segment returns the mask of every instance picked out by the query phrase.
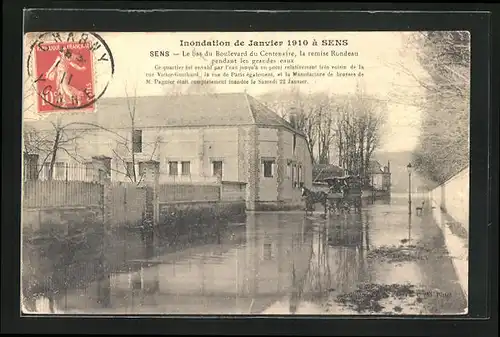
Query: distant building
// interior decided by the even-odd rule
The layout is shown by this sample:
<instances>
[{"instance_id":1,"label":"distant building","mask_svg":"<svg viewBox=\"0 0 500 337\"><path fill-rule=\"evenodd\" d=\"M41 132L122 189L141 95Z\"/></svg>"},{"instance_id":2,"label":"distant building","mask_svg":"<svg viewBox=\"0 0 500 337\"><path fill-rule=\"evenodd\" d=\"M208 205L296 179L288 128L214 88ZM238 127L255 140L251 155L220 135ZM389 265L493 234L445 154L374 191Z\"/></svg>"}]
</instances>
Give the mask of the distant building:
<instances>
[{"instance_id":1,"label":"distant building","mask_svg":"<svg viewBox=\"0 0 500 337\"><path fill-rule=\"evenodd\" d=\"M335 165L323 164L315 164L313 167L313 177L312 175L313 182L319 182L329 177L335 176L335 177L344 175L344 171L345 170L340 167Z\"/></svg>"},{"instance_id":2,"label":"distant building","mask_svg":"<svg viewBox=\"0 0 500 337\"><path fill-rule=\"evenodd\" d=\"M152 161L159 163L160 183L175 182L201 183L220 180L246 183L246 200L248 209L256 209L260 203L300 203L300 182L310 187L312 183L312 158L304 134L297 130L289 123L252 97L244 93L229 94L188 95L127 98L103 98L98 100L96 112L62 112L49 114L43 119L25 122L25 127L35 131L47 139L54 139L56 125L62 127L65 138L72 140L70 145L67 141L65 150L57 151L54 170L50 173L42 159L50 157L45 153L39 153L26 159L30 167L26 174L31 177L34 173L33 166L41 167L39 178L52 174L54 179L72 179L72 172L65 172L68 163L78 162L91 166L93 157L108 158L106 165L112 180L127 181L133 172L141 172L145 166L140 165Z\"/></svg>"},{"instance_id":3,"label":"distant building","mask_svg":"<svg viewBox=\"0 0 500 337\"><path fill-rule=\"evenodd\" d=\"M389 192L391 188L391 179L390 162L388 162L386 166L382 166L377 160L371 160L369 166L369 173L370 183L373 187L375 191Z\"/></svg>"}]
</instances>

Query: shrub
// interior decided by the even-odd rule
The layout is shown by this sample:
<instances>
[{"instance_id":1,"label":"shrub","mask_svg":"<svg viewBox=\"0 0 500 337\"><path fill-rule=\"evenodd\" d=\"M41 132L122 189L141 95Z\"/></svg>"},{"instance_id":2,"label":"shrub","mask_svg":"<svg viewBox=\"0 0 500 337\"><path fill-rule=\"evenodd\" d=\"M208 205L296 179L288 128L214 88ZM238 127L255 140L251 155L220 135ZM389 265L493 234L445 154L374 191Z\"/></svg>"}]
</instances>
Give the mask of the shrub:
<instances>
[{"instance_id":1,"label":"shrub","mask_svg":"<svg viewBox=\"0 0 500 337\"><path fill-rule=\"evenodd\" d=\"M258 205L256 209L258 211L286 211L299 210L304 209L304 205L299 204L299 205L280 204L266 203L262 203Z\"/></svg>"},{"instance_id":2,"label":"shrub","mask_svg":"<svg viewBox=\"0 0 500 337\"><path fill-rule=\"evenodd\" d=\"M99 222L88 222L77 227L61 228L58 224L48 223L42 225L40 230L23 231L23 270L22 277L23 293L28 296L38 293L55 293L59 290L76 286L87 280L91 280L98 275L94 267L105 252L103 250L105 237L103 224Z\"/></svg>"},{"instance_id":3,"label":"shrub","mask_svg":"<svg viewBox=\"0 0 500 337\"><path fill-rule=\"evenodd\" d=\"M217 203L208 205L169 205L163 208L160 214L159 232L161 236L165 237L171 241L177 241L179 237L184 236L194 239L209 236L216 236L227 227L230 222L243 222L245 218L245 205L236 203Z\"/></svg>"}]
</instances>

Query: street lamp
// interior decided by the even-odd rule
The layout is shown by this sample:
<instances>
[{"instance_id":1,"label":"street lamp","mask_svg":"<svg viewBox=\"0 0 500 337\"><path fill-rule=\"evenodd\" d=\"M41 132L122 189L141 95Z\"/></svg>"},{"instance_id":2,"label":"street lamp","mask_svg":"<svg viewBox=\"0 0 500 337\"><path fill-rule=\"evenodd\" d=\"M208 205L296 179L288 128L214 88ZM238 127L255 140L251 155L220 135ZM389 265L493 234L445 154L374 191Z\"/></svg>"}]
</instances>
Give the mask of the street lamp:
<instances>
[{"instance_id":1,"label":"street lamp","mask_svg":"<svg viewBox=\"0 0 500 337\"><path fill-rule=\"evenodd\" d=\"M372 203L374 203L376 195L376 193L374 183L374 173L372 172L370 172L371 176L371 182L372 198Z\"/></svg>"},{"instance_id":2,"label":"street lamp","mask_svg":"<svg viewBox=\"0 0 500 337\"><path fill-rule=\"evenodd\" d=\"M408 214L412 215L411 214L411 202L412 204L411 195L411 182L412 166L410 162L407 166L408 174Z\"/></svg>"}]
</instances>

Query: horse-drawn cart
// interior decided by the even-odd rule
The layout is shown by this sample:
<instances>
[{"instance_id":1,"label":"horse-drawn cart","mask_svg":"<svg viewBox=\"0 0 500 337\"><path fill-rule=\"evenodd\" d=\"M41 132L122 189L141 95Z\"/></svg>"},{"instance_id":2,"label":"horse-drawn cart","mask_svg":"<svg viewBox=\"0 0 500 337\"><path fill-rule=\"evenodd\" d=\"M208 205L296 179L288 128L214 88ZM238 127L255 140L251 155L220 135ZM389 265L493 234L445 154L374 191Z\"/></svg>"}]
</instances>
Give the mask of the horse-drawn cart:
<instances>
[{"instance_id":1,"label":"horse-drawn cart","mask_svg":"<svg viewBox=\"0 0 500 337\"><path fill-rule=\"evenodd\" d=\"M338 212L345 211L350 212L352 207L355 211L359 211L361 207L361 202L362 192L361 185L357 177L349 176L344 176L342 177L330 177L323 180L330 186L327 196L329 206L330 210Z\"/></svg>"},{"instance_id":2,"label":"horse-drawn cart","mask_svg":"<svg viewBox=\"0 0 500 337\"><path fill-rule=\"evenodd\" d=\"M352 207L357 213L361 208L361 204L362 190L360 181L358 177L345 176L343 177L331 177L324 179L320 182L314 182L311 191L302 185L302 196L305 200L306 204L306 214L313 211L315 204L320 203L324 208L325 217L328 211L330 213L337 213L345 212L350 213Z\"/></svg>"}]
</instances>

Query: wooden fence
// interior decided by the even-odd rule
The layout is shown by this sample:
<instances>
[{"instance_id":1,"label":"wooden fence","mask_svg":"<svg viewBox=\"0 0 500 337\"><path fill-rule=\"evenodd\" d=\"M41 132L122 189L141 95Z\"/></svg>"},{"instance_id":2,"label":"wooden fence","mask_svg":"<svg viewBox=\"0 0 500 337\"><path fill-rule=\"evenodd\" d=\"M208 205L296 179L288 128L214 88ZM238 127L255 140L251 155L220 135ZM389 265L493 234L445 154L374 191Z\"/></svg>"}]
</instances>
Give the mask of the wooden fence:
<instances>
[{"instance_id":1,"label":"wooden fence","mask_svg":"<svg viewBox=\"0 0 500 337\"><path fill-rule=\"evenodd\" d=\"M103 212L108 215L108 220L111 226L135 223L141 220L145 205L145 189L129 183L114 182L105 184L94 182L45 180L26 180L23 186L23 226L34 228L41 228L45 222L52 222L52 225L62 224L69 221L75 223L89 220L87 214L94 213L94 220L103 219ZM96 210L101 215L95 215Z\"/></svg>"},{"instance_id":2,"label":"wooden fence","mask_svg":"<svg viewBox=\"0 0 500 337\"><path fill-rule=\"evenodd\" d=\"M101 203L103 185L95 182L73 181L67 181L49 180L45 181L39 180L26 180L23 185L23 208L77 207L92 206L99 206Z\"/></svg>"},{"instance_id":3,"label":"wooden fence","mask_svg":"<svg viewBox=\"0 0 500 337\"><path fill-rule=\"evenodd\" d=\"M105 183L64 180L25 180L23 188L23 226L34 228L41 228L47 221L57 225L61 222L72 223L89 218L86 214L90 214L96 219L104 219L112 226L135 224L142 220L146 210L146 188L131 183L121 182L109 182ZM234 202L245 200L245 183L235 182L221 182L217 184L160 184L156 189L158 204L213 202L223 201Z\"/></svg>"},{"instance_id":4,"label":"wooden fence","mask_svg":"<svg viewBox=\"0 0 500 337\"><path fill-rule=\"evenodd\" d=\"M106 203L106 207L108 208L109 221L112 226L123 224L129 224L136 223L141 220L143 212L145 211L146 189L135 185L135 184L120 182L113 182L108 186L110 195Z\"/></svg>"}]
</instances>

